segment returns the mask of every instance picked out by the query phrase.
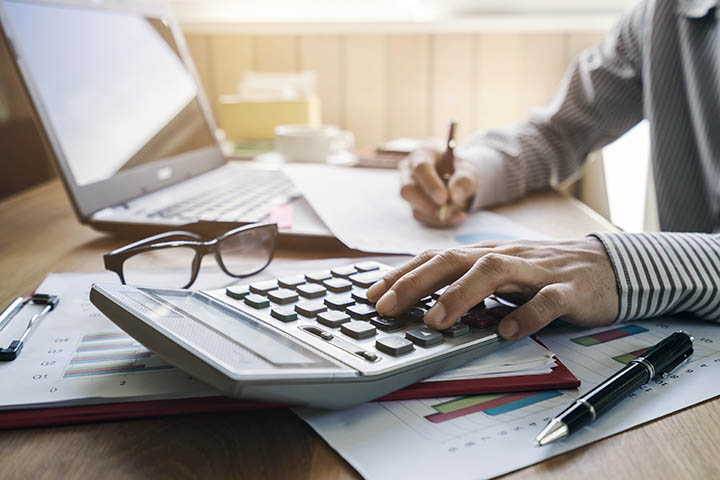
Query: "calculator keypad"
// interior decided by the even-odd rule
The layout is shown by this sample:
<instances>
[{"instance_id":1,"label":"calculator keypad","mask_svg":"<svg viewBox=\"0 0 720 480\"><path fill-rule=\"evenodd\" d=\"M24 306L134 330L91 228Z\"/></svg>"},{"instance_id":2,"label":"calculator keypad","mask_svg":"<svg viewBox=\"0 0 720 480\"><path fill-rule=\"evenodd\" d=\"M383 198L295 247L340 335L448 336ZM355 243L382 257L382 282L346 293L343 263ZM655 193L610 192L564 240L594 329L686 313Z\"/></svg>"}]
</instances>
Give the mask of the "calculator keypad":
<instances>
[{"instance_id":1,"label":"calculator keypad","mask_svg":"<svg viewBox=\"0 0 720 480\"><path fill-rule=\"evenodd\" d=\"M424 327L424 315L445 289L440 290L422 299L414 306L396 317L383 317L378 314L373 304L367 298L367 289L384 275L390 268L378 263L370 261L299 275L289 276L270 281L255 282L247 286L230 286L224 292L210 292L225 301L248 311L254 316L281 329L291 335L306 339L311 336L322 343L329 352L336 347L357 360L361 369L376 365L386 368L418 360L475 340L492 337L497 320L485 313L482 303L464 315L462 321L441 332Z\"/></svg>"}]
</instances>

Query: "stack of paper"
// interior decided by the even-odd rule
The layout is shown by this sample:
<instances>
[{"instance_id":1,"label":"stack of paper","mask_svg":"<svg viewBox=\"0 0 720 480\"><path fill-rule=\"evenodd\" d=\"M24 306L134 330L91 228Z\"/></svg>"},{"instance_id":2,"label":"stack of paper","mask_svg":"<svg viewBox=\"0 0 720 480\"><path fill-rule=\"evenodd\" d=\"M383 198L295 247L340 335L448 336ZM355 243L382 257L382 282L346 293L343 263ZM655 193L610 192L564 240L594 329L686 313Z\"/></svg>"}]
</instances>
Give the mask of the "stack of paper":
<instances>
[{"instance_id":1,"label":"stack of paper","mask_svg":"<svg viewBox=\"0 0 720 480\"><path fill-rule=\"evenodd\" d=\"M526 338L489 356L478 359L456 369L432 377L424 381L438 381L504 377L526 375L541 375L551 373L551 369L557 365L552 352L530 338Z\"/></svg>"}]
</instances>

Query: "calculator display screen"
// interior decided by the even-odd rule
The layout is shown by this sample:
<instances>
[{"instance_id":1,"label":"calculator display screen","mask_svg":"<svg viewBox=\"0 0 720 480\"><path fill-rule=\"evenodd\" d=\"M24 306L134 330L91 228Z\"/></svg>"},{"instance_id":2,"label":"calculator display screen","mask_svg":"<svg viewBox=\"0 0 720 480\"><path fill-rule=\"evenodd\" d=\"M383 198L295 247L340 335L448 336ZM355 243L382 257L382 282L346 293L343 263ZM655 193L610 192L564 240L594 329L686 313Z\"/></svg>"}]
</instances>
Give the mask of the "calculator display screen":
<instances>
[{"instance_id":1,"label":"calculator display screen","mask_svg":"<svg viewBox=\"0 0 720 480\"><path fill-rule=\"evenodd\" d=\"M256 321L244 313L234 309L212 298L191 291L143 289L133 295L133 301L143 303L144 310L148 309L153 320L169 328L175 335L183 337L183 341L234 370L262 370L284 368L330 368L335 366L308 349Z\"/></svg>"}]
</instances>

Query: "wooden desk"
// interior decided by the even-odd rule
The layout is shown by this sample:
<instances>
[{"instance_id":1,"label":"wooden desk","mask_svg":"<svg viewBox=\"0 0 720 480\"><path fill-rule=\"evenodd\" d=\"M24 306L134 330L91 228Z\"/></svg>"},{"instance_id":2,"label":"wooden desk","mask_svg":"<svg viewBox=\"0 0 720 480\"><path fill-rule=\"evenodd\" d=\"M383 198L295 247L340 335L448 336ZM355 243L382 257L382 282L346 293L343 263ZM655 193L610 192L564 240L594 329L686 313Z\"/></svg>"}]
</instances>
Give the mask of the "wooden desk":
<instances>
[{"instance_id":1,"label":"wooden desk","mask_svg":"<svg viewBox=\"0 0 720 480\"><path fill-rule=\"evenodd\" d=\"M287 410L211 414L0 432L0 478L100 478L104 479L163 478L358 478L357 473L302 422ZM720 478L720 401L712 400L657 421L513 473L511 478L672 478ZM102 271L101 254L122 244L123 240L105 236L77 223L60 183L52 181L0 203L0 303L31 291L49 271ZM597 230L612 229L611 225L576 201L553 192L535 196L517 205L501 208L500 212L556 238L572 238ZM307 252L280 251L280 257L313 258L358 255L338 245Z\"/></svg>"}]
</instances>

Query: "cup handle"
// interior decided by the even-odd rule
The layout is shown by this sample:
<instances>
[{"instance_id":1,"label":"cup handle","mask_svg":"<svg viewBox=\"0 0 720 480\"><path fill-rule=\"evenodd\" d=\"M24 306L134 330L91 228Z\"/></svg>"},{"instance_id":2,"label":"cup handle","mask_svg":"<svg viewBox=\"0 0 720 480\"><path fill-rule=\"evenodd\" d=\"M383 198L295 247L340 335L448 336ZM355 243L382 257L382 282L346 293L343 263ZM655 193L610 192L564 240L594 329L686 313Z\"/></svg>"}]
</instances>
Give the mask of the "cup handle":
<instances>
[{"instance_id":1,"label":"cup handle","mask_svg":"<svg viewBox=\"0 0 720 480\"><path fill-rule=\"evenodd\" d=\"M349 151L353 149L355 144L355 138L353 132L346 130L344 130L339 132L333 139L330 145L330 149L333 153L345 151Z\"/></svg>"}]
</instances>

